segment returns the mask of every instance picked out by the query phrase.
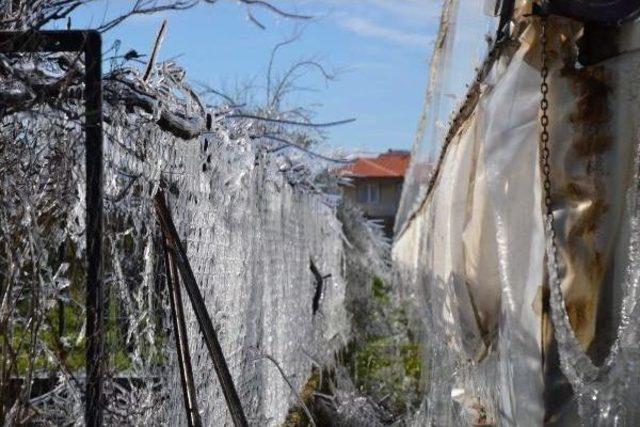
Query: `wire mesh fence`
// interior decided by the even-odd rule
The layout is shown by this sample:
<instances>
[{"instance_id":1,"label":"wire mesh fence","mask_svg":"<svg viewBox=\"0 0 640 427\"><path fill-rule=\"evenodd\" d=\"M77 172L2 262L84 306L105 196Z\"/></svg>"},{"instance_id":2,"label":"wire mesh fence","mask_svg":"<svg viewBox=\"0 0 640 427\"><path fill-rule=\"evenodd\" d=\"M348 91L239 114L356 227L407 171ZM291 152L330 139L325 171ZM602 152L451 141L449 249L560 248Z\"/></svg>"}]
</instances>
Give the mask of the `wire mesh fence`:
<instances>
[{"instance_id":1,"label":"wire mesh fence","mask_svg":"<svg viewBox=\"0 0 640 427\"><path fill-rule=\"evenodd\" d=\"M105 347L100 354L103 397L100 401L106 424L128 425L155 424L183 425L187 423L179 379L162 241L153 204L154 195L163 184L172 215L224 353L247 417L251 425L278 425L315 365L331 365L334 353L347 341L350 326L345 308L344 237L332 203L311 185L304 156L286 158L294 165L287 170L257 139L248 137L254 121L225 119L222 112L206 110L188 93L183 71L172 64L161 64L146 81L132 71L109 74L104 81L104 218L102 244L103 324L99 332ZM0 133L0 250L1 343L0 348L1 420L6 423L83 424L86 401L86 300L86 176L83 98L73 95L74 80L68 74L69 54L3 55L26 76L36 76L46 83L63 82L65 89L41 102L3 103ZM191 305L183 300L199 410L205 425L226 425L232 423ZM22 80L8 75L1 84L17 86L13 92L20 95ZM193 126L202 130L195 136L166 129ZM310 263L326 278L319 282L314 278ZM73 63L81 74L86 65L80 60Z\"/></svg>"}]
</instances>

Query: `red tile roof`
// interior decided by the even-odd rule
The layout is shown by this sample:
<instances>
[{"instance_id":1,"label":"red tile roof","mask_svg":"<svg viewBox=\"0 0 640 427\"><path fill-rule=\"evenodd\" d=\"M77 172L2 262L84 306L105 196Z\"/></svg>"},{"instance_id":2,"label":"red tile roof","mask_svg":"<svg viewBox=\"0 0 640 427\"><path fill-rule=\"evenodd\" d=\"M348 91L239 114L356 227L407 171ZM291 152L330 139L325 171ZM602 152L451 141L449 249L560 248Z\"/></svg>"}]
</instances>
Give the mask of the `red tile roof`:
<instances>
[{"instance_id":1,"label":"red tile roof","mask_svg":"<svg viewBox=\"0 0 640 427\"><path fill-rule=\"evenodd\" d=\"M403 178L410 161L410 153L403 151L396 151L391 150L382 154L375 158L364 158L366 157L357 158L354 163L340 170L340 175L353 177L372 178Z\"/></svg>"}]
</instances>

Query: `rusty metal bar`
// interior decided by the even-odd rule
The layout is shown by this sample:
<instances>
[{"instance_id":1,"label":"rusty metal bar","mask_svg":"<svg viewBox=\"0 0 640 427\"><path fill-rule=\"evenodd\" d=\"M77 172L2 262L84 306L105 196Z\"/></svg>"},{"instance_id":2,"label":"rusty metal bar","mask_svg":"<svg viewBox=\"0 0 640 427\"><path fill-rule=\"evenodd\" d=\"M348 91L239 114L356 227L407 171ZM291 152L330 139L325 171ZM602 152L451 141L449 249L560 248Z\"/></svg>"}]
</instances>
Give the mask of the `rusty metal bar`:
<instances>
[{"instance_id":1,"label":"rusty metal bar","mask_svg":"<svg viewBox=\"0 0 640 427\"><path fill-rule=\"evenodd\" d=\"M183 394L183 399L189 427L201 427L202 423L198 409L190 354L187 337L180 287L180 281L174 257L170 251L166 240L163 236L164 259L171 307L171 314L176 344L177 355L180 372L181 383Z\"/></svg>"},{"instance_id":2,"label":"rusty metal bar","mask_svg":"<svg viewBox=\"0 0 640 427\"><path fill-rule=\"evenodd\" d=\"M86 375L85 424L92 427L103 426L103 408L102 381L104 342L104 300L101 280L102 270L102 233L103 201L102 188L103 162L101 37L99 32L91 30L87 31L0 31L0 52L7 53L32 52L83 52L85 61L84 93L85 109L85 125L86 212L87 275L86 280Z\"/></svg>"},{"instance_id":3,"label":"rusty metal bar","mask_svg":"<svg viewBox=\"0 0 640 427\"><path fill-rule=\"evenodd\" d=\"M218 377L232 419L236 427L244 427L248 426L245 415L232 378L216 333L185 251L181 243L170 213L166 205L163 191L159 190L154 200L156 210L164 237L177 265L184 285L195 313L199 326Z\"/></svg>"}]
</instances>

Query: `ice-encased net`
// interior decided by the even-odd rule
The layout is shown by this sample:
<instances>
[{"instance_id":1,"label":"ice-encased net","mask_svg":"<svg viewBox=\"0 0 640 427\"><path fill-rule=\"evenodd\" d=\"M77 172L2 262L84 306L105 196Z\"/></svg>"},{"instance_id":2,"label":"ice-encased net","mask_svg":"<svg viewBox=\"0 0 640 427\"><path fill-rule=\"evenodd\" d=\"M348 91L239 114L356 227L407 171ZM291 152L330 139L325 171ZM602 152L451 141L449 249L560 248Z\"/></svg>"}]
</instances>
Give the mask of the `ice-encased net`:
<instances>
[{"instance_id":1,"label":"ice-encased net","mask_svg":"<svg viewBox=\"0 0 640 427\"><path fill-rule=\"evenodd\" d=\"M551 251L544 224L538 147L539 137L540 79L539 18L524 17L516 14L512 39L489 57L487 73L480 75L477 99L472 97L467 114L461 114L439 159L437 179L415 215L397 236L393 254L400 274L402 296L416 305L417 318L423 320L430 388L423 412L416 417L417 423L457 424L471 411L466 423L494 422L505 425L540 424L554 420L565 425L628 425L638 419L639 368L638 333L637 196L638 164L632 160L639 147L636 118L638 83L631 71L638 67L637 43L622 44L620 53L589 67L577 65L574 44L583 27L560 17L548 18L554 35L550 37L549 109L552 207L556 216L555 232L562 263L558 272L546 263L544 250ZM637 21L618 29L621 41L638 30ZM498 325L487 324L487 316L497 316ZM482 352L468 353L469 343ZM550 285L547 306L545 283ZM604 210L593 213L601 202Z\"/></svg>"},{"instance_id":2,"label":"ice-encased net","mask_svg":"<svg viewBox=\"0 0 640 427\"><path fill-rule=\"evenodd\" d=\"M395 223L396 230L400 230L426 195L426 187L445 139L454 112L463 102L473 78L485 57L495 35L498 19L492 16L495 6L492 0L443 0L439 29L430 62L428 79L423 108L419 121L411 152L411 163L404 181L402 196Z\"/></svg>"},{"instance_id":3,"label":"ice-encased net","mask_svg":"<svg viewBox=\"0 0 640 427\"><path fill-rule=\"evenodd\" d=\"M550 287L550 305L562 370L571 384L578 400L580 415L583 421L595 426L625 426L640 418L640 407L636 404L640 386L640 312L638 308L638 299L640 267L640 196L639 190L640 178L640 153L635 154L633 183L626 192L626 207L625 218L629 224L627 266L621 287L623 295L620 310L620 317L614 340L604 361L600 366L596 366L589 356L581 347L573 330L566 307L566 302L560 287L560 278L557 264L551 260L557 259L554 238L554 223L548 218L546 222L546 248Z\"/></svg>"},{"instance_id":4,"label":"ice-encased net","mask_svg":"<svg viewBox=\"0 0 640 427\"><path fill-rule=\"evenodd\" d=\"M290 155L291 169L281 168L261 143L247 135L256 122L224 119L224 112L212 111L213 128L196 139L184 140L158 128L159 109L150 114L111 101L105 104L103 279L107 309L105 323L105 417L108 424L185 424L185 419L170 322L161 243L151 200L162 180L166 183L168 203L211 316L250 425L279 425L294 399L280 368L298 391L310 375L312 366L330 366L334 354L347 340L350 328L344 304L345 296L343 230L330 200L312 187L304 174L306 157ZM63 111L40 105L2 118L2 208L0 212L2 231L2 311L9 338L25 335L20 327L35 319L44 319L42 328L33 329L33 346L20 347L18 356L38 364L33 370L20 366L17 377L31 371L42 380L42 393L30 389L35 380L26 377L18 387L24 402L5 418L15 421L18 416L53 424L82 424L84 389L84 139L81 108L71 101ZM226 425L231 423L218 382L189 303L184 298L198 403L205 425ZM197 102L176 102L174 93L184 89L182 71L170 64L159 66L145 86L164 94L164 101L186 117L202 115ZM318 312L313 314L312 303L317 288L309 267L311 259L323 275L331 275L324 283ZM19 302L32 303L37 315L9 308ZM62 336L57 336L57 306L63 305L61 320L67 322ZM106 86L106 99L117 96L112 86ZM3 365L10 357L3 351ZM25 296L24 289L38 290Z\"/></svg>"}]
</instances>

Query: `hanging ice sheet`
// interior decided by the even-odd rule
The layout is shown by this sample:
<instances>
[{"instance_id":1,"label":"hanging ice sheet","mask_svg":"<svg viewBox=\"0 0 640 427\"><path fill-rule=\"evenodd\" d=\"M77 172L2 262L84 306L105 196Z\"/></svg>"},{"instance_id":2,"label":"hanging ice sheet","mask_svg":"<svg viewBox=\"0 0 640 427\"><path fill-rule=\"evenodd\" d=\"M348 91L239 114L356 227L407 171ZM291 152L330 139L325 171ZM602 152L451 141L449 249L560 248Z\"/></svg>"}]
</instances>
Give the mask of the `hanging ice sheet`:
<instances>
[{"instance_id":1,"label":"hanging ice sheet","mask_svg":"<svg viewBox=\"0 0 640 427\"><path fill-rule=\"evenodd\" d=\"M636 419L638 388L638 361L637 336L639 325L635 308L638 275L634 234L636 219L636 156L640 86L635 72L640 64L637 48L638 23L627 24L618 33L619 54L589 67L577 66L575 42L583 27L569 20L552 18L549 22L551 181L559 251L561 284L572 329L562 330L561 315L551 322L552 311L562 314L565 309L549 296L545 255L546 240L542 222L541 183L538 164L538 114L540 95L540 35L537 21L525 21L517 40L504 44L472 93L468 111L463 113L444 149L432 190L397 238L392 255L400 274L402 295L421 295L428 308L416 311L424 319L431 366L430 391L425 407L425 420L438 424L496 422L502 425L578 425L580 411L584 421L607 424ZM600 371L596 381L588 382L590 361L611 367ZM570 338L575 330L577 345Z\"/></svg>"},{"instance_id":2,"label":"hanging ice sheet","mask_svg":"<svg viewBox=\"0 0 640 427\"><path fill-rule=\"evenodd\" d=\"M478 67L482 64L496 31L497 20L494 16L496 9L495 0L443 0L439 31L434 43L429 69L429 78L425 94L424 107L418 126L412 149L412 161L403 186L403 195L396 219L396 228L400 228L414 209L416 204L425 191L425 185L445 138L449 122L456 108L462 103Z\"/></svg>"}]
</instances>

